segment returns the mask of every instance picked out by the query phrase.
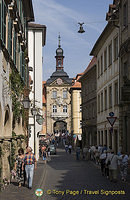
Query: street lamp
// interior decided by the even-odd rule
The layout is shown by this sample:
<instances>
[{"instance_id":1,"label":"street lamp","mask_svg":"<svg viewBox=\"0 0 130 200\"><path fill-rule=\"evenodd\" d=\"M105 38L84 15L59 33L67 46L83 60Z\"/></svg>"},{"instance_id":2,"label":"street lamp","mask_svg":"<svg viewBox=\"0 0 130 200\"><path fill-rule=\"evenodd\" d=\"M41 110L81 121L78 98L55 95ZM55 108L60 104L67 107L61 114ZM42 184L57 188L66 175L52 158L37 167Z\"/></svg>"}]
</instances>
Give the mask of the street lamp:
<instances>
[{"instance_id":1,"label":"street lamp","mask_svg":"<svg viewBox=\"0 0 130 200\"><path fill-rule=\"evenodd\" d=\"M32 115L35 116L36 116L38 111L37 112L37 108L33 107L31 110Z\"/></svg>"},{"instance_id":2,"label":"street lamp","mask_svg":"<svg viewBox=\"0 0 130 200\"><path fill-rule=\"evenodd\" d=\"M80 25L78 33L84 33L85 32L83 28L83 26L84 22L82 23L77 23Z\"/></svg>"},{"instance_id":3,"label":"street lamp","mask_svg":"<svg viewBox=\"0 0 130 200\"><path fill-rule=\"evenodd\" d=\"M37 114L36 117L36 122L40 125L44 124L43 123L44 118L39 114Z\"/></svg>"},{"instance_id":4,"label":"street lamp","mask_svg":"<svg viewBox=\"0 0 130 200\"><path fill-rule=\"evenodd\" d=\"M25 97L22 102L23 106L25 109L29 109L30 108L30 104L31 102L29 98L30 97Z\"/></svg>"}]
</instances>

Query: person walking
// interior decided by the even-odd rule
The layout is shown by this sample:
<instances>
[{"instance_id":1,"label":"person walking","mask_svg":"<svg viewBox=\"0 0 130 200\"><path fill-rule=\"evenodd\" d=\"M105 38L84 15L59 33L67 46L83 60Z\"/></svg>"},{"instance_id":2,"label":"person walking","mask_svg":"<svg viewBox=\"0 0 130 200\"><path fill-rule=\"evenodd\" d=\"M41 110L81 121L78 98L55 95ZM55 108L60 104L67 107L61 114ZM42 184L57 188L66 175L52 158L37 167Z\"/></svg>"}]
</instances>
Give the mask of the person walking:
<instances>
[{"instance_id":1,"label":"person walking","mask_svg":"<svg viewBox=\"0 0 130 200\"><path fill-rule=\"evenodd\" d=\"M128 164L128 155L123 153L123 154L120 155L121 160L120 163L120 172L122 181L126 181L127 174Z\"/></svg>"},{"instance_id":2,"label":"person walking","mask_svg":"<svg viewBox=\"0 0 130 200\"><path fill-rule=\"evenodd\" d=\"M23 159L23 163L22 168L23 168L25 164L26 177L28 182L28 188L31 189L32 189L33 178L34 172L34 167L35 169L37 168L37 164L36 159L33 153L32 154L32 149L31 147L27 147L26 152L27 150L27 152L24 157Z\"/></svg>"},{"instance_id":3,"label":"person walking","mask_svg":"<svg viewBox=\"0 0 130 200\"><path fill-rule=\"evenodd\" d=\"M65 150L67 154L68 152L68 144L66 142L65 146Z\"/></svg>"},{"instance_id":4,"label":"person walking","mask_svg":"<svg viewBox=\"0 0 130 200\"><path fill-rule=\"evenodd\" d=\"M110 153L106 160L106 164L108 165L109 169L109 178L111 182L117 182L117 174L118 164L118 160L120 160L119 156L114 154L114 152L112 149L111 154Z\"/></svg>"},{"instance_id":5,"label":"person walking","mask_svg":"<svg viewBox=\"0 0 130 200\"><path fill-rule=\"evenodd\" d=\"M47 153L45 148L44 151L42 153L44 164L46 164L47 160Z\"/></svg>"},{"instance_id":6,"label":"person walking","mask_svg":"<svg viewBox=\"0 0 130 200\"><path fill-rule=\"evenodd\" d=\"M80 147L78 145L76 148L76 160L79 160L80 154Z\"/></svg>"},{"instance_id":7,"label":"person walking","mask_svg":"<svg viewBox=\"0 0 130 200\"><path fill-rule=\"evenodd\" d=\"M21 187L22 184L24 184L24 169L22 167L24 155L24 151L23 148L20 148L18 151L18 156L17 154L14 167L14 171L16 171L16 178L18 183L18 187Z\"/></svg>"},{"instance_id":8,"label":"person walking","mask_svg":"<svg viewBox=\"0 0 130 200\"><path fill-rule=\"evenodd\" d=\"M105 175L105 166L106 154L106 150L104 150L104 151L100 156L101 167L101 171L103 176Z\"/></svg>"},{"instance_id":9,"label":"person walking","mask_svg":"<svg viewBox=\"0 0 130 200\"><path fill-rule=\"evenodd\" d=\"M71 154L72 149L72 145L70 143L68 149L69 147L69 154Z\"/></svg>"}]
</instances>

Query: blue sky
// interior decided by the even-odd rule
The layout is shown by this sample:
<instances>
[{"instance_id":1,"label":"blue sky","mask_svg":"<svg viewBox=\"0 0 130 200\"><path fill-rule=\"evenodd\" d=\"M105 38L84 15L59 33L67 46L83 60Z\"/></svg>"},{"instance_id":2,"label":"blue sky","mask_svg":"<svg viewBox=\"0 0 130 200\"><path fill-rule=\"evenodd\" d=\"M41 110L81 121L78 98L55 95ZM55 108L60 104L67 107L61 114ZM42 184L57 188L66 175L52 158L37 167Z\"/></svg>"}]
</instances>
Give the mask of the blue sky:
<instances>
[{"instance_id":1,"label":"blue sky","mask_svg":"<svg viewBox=\"0 0 130 200\"><path fill-rule=\"evenodd\" d=\"M64 71L66 71L71 78L75 77L79 73L84 71L88 65L92 57L89 56L90 52L99 36L103 30L107 22L105 21L106 13L108 10L109 6L114 0L32 0L33 4L35 19L35 23L46 25L47 29L46 40L46 44L43 50L43 80L47 80L50 76L56 69L55 54L56 49L58 46L58 36L60 31L61 39L61 46L64 51ZM85 22L84 27L85 33L81 34L77 32L79 28L78 22Z\"/></svg>"}]
</instances>

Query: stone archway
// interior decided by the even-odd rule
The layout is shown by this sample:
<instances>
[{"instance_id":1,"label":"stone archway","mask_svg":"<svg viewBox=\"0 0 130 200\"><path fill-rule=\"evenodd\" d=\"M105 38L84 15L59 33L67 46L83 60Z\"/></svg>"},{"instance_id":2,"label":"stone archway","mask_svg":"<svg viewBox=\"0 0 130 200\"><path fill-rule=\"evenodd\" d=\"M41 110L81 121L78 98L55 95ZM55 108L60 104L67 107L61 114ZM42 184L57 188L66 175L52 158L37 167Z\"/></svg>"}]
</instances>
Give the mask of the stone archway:
<instances>
[{"instance_id":1,"label":"stone archway","mask_svg":"<svg viewBox=\"0 0 130 200\"><path fill-rule=\"evenodd\" d=\"M53 129L54 133L60 133L58 132L62 133L65 133L67 130L67 123L63 121L56 121L53 126Z\"/></svg>"}]
</instances>

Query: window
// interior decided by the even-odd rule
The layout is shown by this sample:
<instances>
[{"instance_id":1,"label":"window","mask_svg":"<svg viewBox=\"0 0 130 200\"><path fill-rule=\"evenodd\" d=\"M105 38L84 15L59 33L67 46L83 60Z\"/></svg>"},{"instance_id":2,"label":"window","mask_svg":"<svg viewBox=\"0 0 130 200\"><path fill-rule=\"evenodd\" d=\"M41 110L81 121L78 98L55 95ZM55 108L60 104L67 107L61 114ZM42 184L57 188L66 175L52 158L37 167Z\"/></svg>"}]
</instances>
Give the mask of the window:
<instances>
[{"instance_id":1,"label":"window","mask_svg":"<svg viewBox=\"0 0 130 200\"><path fill-rule=\"evenodd\" d=\"M66 99L67 97L67 90L63 90L63 98Z\"/></svg>"},{"instance_id":2,"label":"window","mask_svg":"<svg viewBox=\"0 0 130 200\"><path fill-rule=\"evenodd\" d=\"M127 78L128 72L128 62L126 62L128 61L124 62L124 69L123 76L126 76Z\"/></svg>"},{"instance_id":3,"label":"window","mask_svg":"<svg viewBox=\"0 0 130 200\"><path fill-rule=\"evenodd\" d=\"M123 9L123 23L124 27L128 26L128 4L126 4L128 3L124 4Z\"/></svg>"},{"instance_id":4,"label":"window","mask_svg":"<svg viewBox=\"0 0 130 200\"><path fill-rule=\"evenodd\" d=\"M12 56L12 21L9 17L8 22L8 50L11 56Z\"/></svg>"},{"instance_id":5,"label":"window","mask_svg":"<svg viewBox=\"0 0 130 200\"><path fill-rule=\"evenodd\" d=\"M119 104L118 103L118 82L116 82L115 85L115 93L114 91L115 97L115 105Z\"/></svg>"},{"instance_id":6,"label":"window","mask_svg":"<svg viewBox=\"0 0 130 200\"><path fill-rule=\"evenodd\" d=\"M13 35L13 56L14 64L16 64L16 34L14 30Z\"/></svg>"},{"instance_id":7,"label":"window","mask_svg":"<svg viewBox=\"0 0 130 200\"><path fill-rule=\"evenodd\" d=\"M67 113L67 105L63 105L63 113Z\"/></svg>"},{"instance_id":8,"label":"window","mask_svg":"<svg viewBox=\"0 0 130 200\"><path fill-rule=\"evenodd\" d=\"M101 113L103 110L103 91L101 94Z\"/></svg>"},{"instance_id":9,"label":"window","mask_svg":"<svg viewBox=\"0 0 130 200\"><path fill-rule=\"evenodd\" d=\"M103 56L101 56L101 74L103 74Z\"/></svg>"},{"instance_id":10,"label":"window","mask_svg":"<svg viewBox=\"0 0 130 200\"><path fill-rule=\"evenodd\" d=\"M114 40L114 59L115 61L118 57L118 38L117 36Z\"/></svg>"},{"instance_id":11,"label":"window","mask_svg":"<svg viewBox=\"0 0 130 200\"><path fill-rule=\"evenodd\" d=\"M105 111L107 108L107 89L105 89L104 96L104 100L105 102L104 101L105 105Z\"/></svg>"},{"instance_id":12,"label":"window","mask_svg":"<svg viewBox=\"0 0 130 200\"><path fill-rule=\"evenodd\" d=\"M0 13L0 32L2 41L4 44L5 46L6 42L6 20L7 8L5 3L6 2L2 0L1 2L0 0L0 10L1 8Z\"/></svg>"},{"instance_id":13,"label":"window","mask_svg":"<svg viewBox=\"0 0 130 200\"><path fill-rule=\"evenodd\" d=\"M80 112L82 112L82 105L80 105Z\"/></svg>"},{"instance_id":14,"label":"window","mask_svg":"<svg viewBox=\"0 0 130 200\"><path fill-rule=\"evenodd\" d=\"M100 75L100 63L98 59L98 79Z\"/></svg>"},{"instance_id":15,"label":"window","mask_svg":"<svg viewBox=\"0 0 130 200\"><path fill-rule=\"evenodd\" d=\"M80 98L82 98L82 92L80 92Z\"/></svg>"},{"instance_id":16,"label":"window","mask_svg":"<svg viewBox=\"0 0 130 200\"><path fill-rule=\"evenodd\" d=\"M108 69L107 68L107 47L104 52L104 70Z\"/></svg>"},{"instance_id":17,"label":"window","mask_svg":"<svg viewBox=\"0 0 130 200\"><path fill-rule=\"evenodd\" d=\"M80 120L80 128L82 128L82 120Z\"/></svg>"},{"instance_id":18,"label":"window","mask_svg":"<svg viewBox=\"0 0 130 200\"><path fill-rule=\"evenodd\" d=\"M57 91L52 91L52 98L57 98Z\"/></svg>"},{"instance_id":19,"label":"window","mask_svg":"<svg viewBox=\"0 0 130 200\"><path fill-rule=\"evenodd\" d=\"M112 42L109 46L109 65L113 64L112 63Z\"/></svg>"},{"instance_id":20,"label":"window","mask_svg":"<svg viewBox=\"0 0 130 200\"><path fill-rule=\"evenodd\" d=\"M112 86L110 86L109 89L109 108L113 107L112 106Z\"/></svg>"},{"instance_id":21,"label":"window","mask_svg":"<svg viewBox=\"0 0 130 200\"><path fill-rule=\"evenodd\" d=\"M100 112L100 93L98 96L98 112Z\"/></svg>"},{"instance_id":22,"label":"window","mask_svg":"<svg viewBox=\"0 0 130 200\"><path fill-rule=\"evenodd\" d=\"M55 105L53 105L53 113L56 113L57 111L57 106Z\"/></svg>"}]
</instances>

